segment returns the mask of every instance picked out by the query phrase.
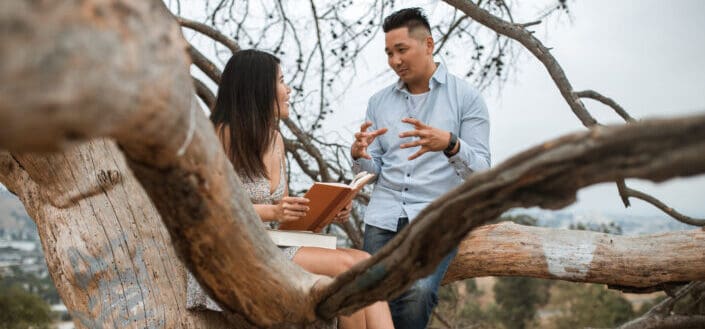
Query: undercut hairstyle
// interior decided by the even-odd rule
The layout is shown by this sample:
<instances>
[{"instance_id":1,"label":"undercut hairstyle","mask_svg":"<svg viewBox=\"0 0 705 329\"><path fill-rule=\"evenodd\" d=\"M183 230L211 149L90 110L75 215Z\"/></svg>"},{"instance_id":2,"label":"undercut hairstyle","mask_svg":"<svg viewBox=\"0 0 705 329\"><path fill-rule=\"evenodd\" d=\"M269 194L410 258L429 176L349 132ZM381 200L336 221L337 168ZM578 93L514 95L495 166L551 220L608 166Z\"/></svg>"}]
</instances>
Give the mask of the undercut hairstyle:
<instances>
[{"instance_id":1,"label":"undercut hairstyle","mask_svg":"<svg viewBox=\"0 0 705 329\"><path fill-rule=\"evenodd\" d=\"M410 35L421 27L426 32L429 37L431 34L431 27L425 14L421 8L415 7L413 8L407 8L396 11L385 18L383 24L383 31L385 33L398 28L406 27Z\"/></svg>"},{"instance_id":2,"label":"undercut hairstyle","mask_svg":"<svg viewBox=\"0 0 705 329\"><path fill-rule=\"evenodd\" d=\"M280 60L272 54L252 49L239 51L232 56L224 68L215 105L210 117L225 147L226 153L231 161L236 172L242 177L252 180L258 177L268 177L263 158L264 154L275 141L275 132L278 126L277 80Z\"/></svg>"}]
</instances>

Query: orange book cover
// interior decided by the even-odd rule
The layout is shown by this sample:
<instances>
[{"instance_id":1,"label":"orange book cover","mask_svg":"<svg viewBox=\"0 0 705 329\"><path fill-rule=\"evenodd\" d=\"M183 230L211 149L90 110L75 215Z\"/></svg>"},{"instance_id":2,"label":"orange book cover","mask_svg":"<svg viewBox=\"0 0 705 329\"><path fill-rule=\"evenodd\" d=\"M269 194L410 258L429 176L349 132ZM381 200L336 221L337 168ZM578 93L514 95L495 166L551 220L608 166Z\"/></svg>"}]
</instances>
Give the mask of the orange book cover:
<instances>
[{"instance_id":1,"label":"orange book cover","mask_svg":"<svg viewBox=\"0 0 705 329\"><path fill-rule=\"evenodd\" d=\"M309 207L310 209L306 216L297 221L282 223L278 226L280 230L293 230L319 232L326 226L332 222L337 214L353 199L357 192L361 190L375 175L364 172L357 175L349 185L338 183L327 183L315 182L309 190L304 196L310 200Z\"/></svg>"}]
</instances>

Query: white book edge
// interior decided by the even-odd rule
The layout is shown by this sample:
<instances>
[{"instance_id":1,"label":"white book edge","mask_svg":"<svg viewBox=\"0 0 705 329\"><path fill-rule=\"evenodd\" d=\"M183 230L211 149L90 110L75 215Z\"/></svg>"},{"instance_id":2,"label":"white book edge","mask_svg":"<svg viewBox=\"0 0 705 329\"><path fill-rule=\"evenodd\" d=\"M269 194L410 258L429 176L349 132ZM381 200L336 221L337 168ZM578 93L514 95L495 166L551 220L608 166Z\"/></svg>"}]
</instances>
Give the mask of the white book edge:
<instances>
[{"instance_id":1,"label":"white book edge","mask_svg":"<svg viewBox=\"0 0 705 329\"><path fill-rule=\"evenodd\" d=\"M284 247L304 246L307 247L316 247L330 249L336 249L337 243L337 239L335 235L331 235L315 233L304 231L296 231L280 230L266 229L267 232L270 238L276 245Z\"/></svg>"}]
</instances>

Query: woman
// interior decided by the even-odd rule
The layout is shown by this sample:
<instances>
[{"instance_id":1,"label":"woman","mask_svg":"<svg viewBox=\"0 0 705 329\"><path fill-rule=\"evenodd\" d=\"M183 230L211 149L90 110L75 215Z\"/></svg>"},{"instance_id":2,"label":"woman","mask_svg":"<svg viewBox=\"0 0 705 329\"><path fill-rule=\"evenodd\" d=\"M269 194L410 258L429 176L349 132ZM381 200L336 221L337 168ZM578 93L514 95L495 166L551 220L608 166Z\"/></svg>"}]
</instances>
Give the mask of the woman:
<instances>
[{"instance_id":1,"label":"woman","mask_svg":"<svg viewBox=\"0 0 705 329\"><path fill-rule=\"evenodd\" d=\"M250 197L256 211L263 222L282 222L299 220L308 210L308 199L289 196L285 168L286 159L283 141L278 129L279 120L289 116L289 95L291 91L284 81L278 58L270 54L255 50L244 50L233 55L224 69L215 106L211 118L226 152ZM334 277L350 268L354 264L369 257L368 253L352 249L327 249L311 247L287 247L281 249L288 258L309 272ZM339 318L339 328L393 328L389 307L386 302L377 302L349 316ZM189 307L196 307L200 304L210 309L219 310L213 301L205 297L202 291L193 291L195 280L189 278ZM349 208L338 214L337 220L348 220Z\"/></svg>"}]
</instances>

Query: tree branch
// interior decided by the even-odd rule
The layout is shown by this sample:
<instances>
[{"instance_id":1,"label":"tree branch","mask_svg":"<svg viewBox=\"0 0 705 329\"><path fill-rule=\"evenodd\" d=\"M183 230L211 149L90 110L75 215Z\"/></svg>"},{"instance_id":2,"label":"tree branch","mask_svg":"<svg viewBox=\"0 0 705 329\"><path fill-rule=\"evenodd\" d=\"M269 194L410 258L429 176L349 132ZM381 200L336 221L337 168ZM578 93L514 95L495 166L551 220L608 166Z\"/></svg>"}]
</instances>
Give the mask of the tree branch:
<instances>
[{"instance_id":1,"label":"tree branch","mask_svg":"<svg viewBox=\"0 0 705 329\"><path fill-rule=\"evenodd\" d=\"M214 93L209 89L205 83L196 77L192 77L193 82L196 94L206 105L211 112L213 110L216 102L216 97Z\"/></svg>"},{"instance_id":2,"label":"tree branch","mask_svg":"<svg viewBox=\"0 0 705 329\"><path fill-rule=\"evenodd\" d=\"M515 40L525 46L536 58L540 60L548 71L565 100L583 125L589 128L598 123L587 110L579 98L589 98L597 100L610 107L627 122L632 123L636 121L618 104L610 98L604 96L593 90L574 91L562 68L546 47L525 28L531 24L516 24L502 20L470 1L462 0L447 0L448 4L462 11L480 23L500 34ZM668 207L654 197L645 199L677 220L682 221L684 220L694 222L698 221L683 215ZM626 207L630 205L624 192L627 187L621 178L617 183L620 195ZM641 193L632 189L636 194Z\"/></svg>"},{"instance_id":3,"label":"tree branch","mask_svg":"<svg viewBox=\"0 0 705 329\"><path fill-rule=\"evenodd\" d=\"M583 282L600 283L625 287L651 287L670 282L685 282L705 279L705 248L705 231L699 229L688 231L673 232L640 236L625 236L583 231L533 227L506 222L499 224L483 226L472 231L460 244L458 253L444 278L444 284L470 278L488 276L520 276Z\"/></svg>"},{"instance_id":4,"label":"tree branch","mask_svg":"<svg viewBox=\"0 0 705 329\"><path fill-rule=\"evenodd\" d=\"M340 312L348 312L377 300L390 299L408 287L414 280L430 274L441 259L457 245L470 230L497 217L506 210L513 208L538 206L556 210L575 201L575 193L580 188L601 182L612 181L622 177L634 177L661 181L669 177L694 175L705 171L705 158L701 156L705 150L705 115L670 120L653 120L625 126L609 127L596 127L587 132L568 135L522 152L489 171L472 175L461 186L438 199L425 209L409 227L401 232L373 257L338 277L325 291L325 297L318 308L319 315L327 319Z\"/></svg>"},{"instance_id":5,"label":"tree branch","mask_svg":"<svg viewBox=\"0 0 705 329\"><path fill-rule=\"evenodd\" d=\"M618 329L661 329L665 328L682 329L691 328L695 329L705 327L705 316L701 315L686 315L672 314L672 310L676 303L684 297L690 294L692 291L705 289L705 282L692 282L678 291L673 297L668 297L652 308L645 314L640 317L622 325Z\"/></svg>"},{"instance_id":6,"label":"tree branch","mask_svg":"<svg viewBox=\"0 0 705 329\"><path fill-rule=\"evenodd\" d=\"M317 148L311 144L310 137L307 136L294 122L287 118L282 120L282 121L286 126L294 135L302 145L304 150L315 160L318 166L320 175L321 177L321 181L331 181L328 164L323 157L323 156Z\"/></svg>"},{"instance_id":7,"label":"tree branch","mask_svg":"<svg viewBox=\"0 0 705 329\"><path fill-rule=\"evenodd\" d=\"M689 225L698 226L705 226L705 219L698 219L694 218L684 215L672 208L668 206L659 200L654 197L643 192L638 191L625 186L623 186L623 195L629 197L634 197L640 199L653 205L661 210L673 218L681 222Z\"/></svg>"},{"instance_id":8,"label":"tree branch","mask_svg":"<svg viewBox=\"0 0 705 329\"><path fill-rule=\"evenodd\" d=\"M187 49L190 56L194 65L195 65L210 78L214 82L219 85L221 80L222 73L220 69L204 55L193 46L189 44L188 49Z\"/></svg>"},{"instance_id":9,"label":"tree branch","mask_svg":"<svg viewBox=\"0 0 705 329\"><path fill-rule=\"evenodd\" d=\"M210 38L220 43L230 50L233 53L238 52L240 49L239 45L232 39L223 34L216 29L208 25L185 18L177 16L175 16L178 23L182 26L193 30L205 35Z\"/></svg>"},{"instance_id":10,"label":"tree branch","mask_svg":"<svg viewBox=\"0 0 705 329\"><path fill-rule=\"evenodd\" d=\"M444 0L450 5L462 11L476 21L493 30L498 34L506 36L519 42L543 63L564 98L576 116L580 119L584 126L589 127L597 124L596 120L591 116L578 97L573 94L573 89L562 68L555 58L550 54L550 50L546 47L528 31L519 25L505 21L493 15L472 2L467 0Z\"/></svg>"},{"instance_id":11,"label":"tree branch","mask_svg":"<svg viewBox=\"0 0 705 329\"><path fill-rule=\"evenodd\" d=\"M588 98L596 100L610 107L621 117L626 121L630 123L636 122L636 120L627 113L617 102L612 99L601 94L593 90L585 90L583 91L574 92L575 96L582 98Z\"/></svg>"}]
</instances>

